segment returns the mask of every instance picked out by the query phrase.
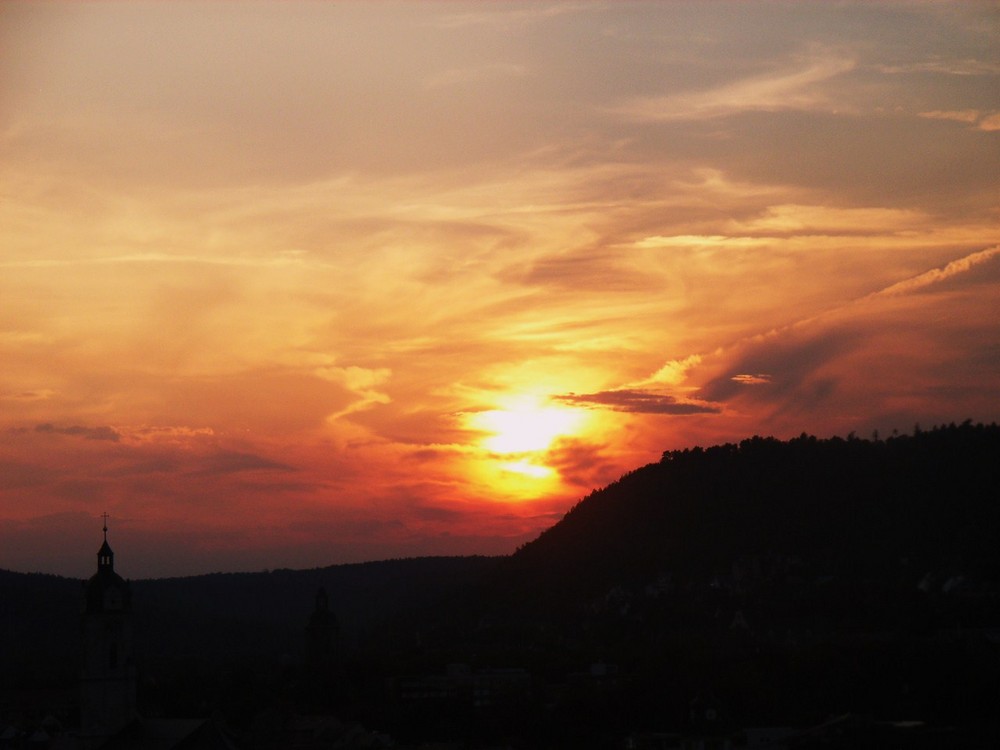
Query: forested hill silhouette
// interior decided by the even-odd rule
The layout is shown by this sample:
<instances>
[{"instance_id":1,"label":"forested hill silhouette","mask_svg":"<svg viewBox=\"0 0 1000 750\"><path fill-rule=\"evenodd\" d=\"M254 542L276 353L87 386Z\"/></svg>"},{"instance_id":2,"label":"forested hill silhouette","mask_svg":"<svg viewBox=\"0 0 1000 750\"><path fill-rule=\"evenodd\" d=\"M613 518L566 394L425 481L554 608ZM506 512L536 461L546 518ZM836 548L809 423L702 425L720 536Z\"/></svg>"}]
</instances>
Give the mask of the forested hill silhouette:
<instances>
[{"instance_id":1,"label":"forested hill silhouette","mask_svg":"<svg viewBox=\"0 0 1000 750\"><path fill-rule=\"evenodd\" d=\"M672 578L704 580L732 574L734 564L767 557L797 567L800 575L864 579L907 576L915 586L926 576L952 574L995 581L1000 571L1000 492L1000 427L966 422L880 439L798 437L787 441L757 436L732 444L665 452L659 462L639 468L583 499L559 522L504 562L493 580L487 598L495 597L500 608L534 606L554 609L607 593L611 588L648 585Z\"/></svg>"},{"instance_id":2,"label":"forested hill silhouette","mask_svg":"<svg viewBox=\"0 0 1000 750\"><path fill-rule=\"evenodd\" d=\"M208 664L246 659L300 658L304 628L315 605L316 591L323 586L330 594L333 610L346 639L353 644L371 628L402 611L426 606L454 588L469 586L495 564L495 558L471 557L428 557L331 566L306 570L278 569L244 573L215 573L190 577L131 581L137 645L140 660L147 664L161 659L192 658ZM39 573L25 574L0 570L0 686L26 680L43 684L74 681L78 672L80 612L83 594L82 581ZM81 555L91 556L93 550L81 550Z\"/></svg>"}]
</instances>

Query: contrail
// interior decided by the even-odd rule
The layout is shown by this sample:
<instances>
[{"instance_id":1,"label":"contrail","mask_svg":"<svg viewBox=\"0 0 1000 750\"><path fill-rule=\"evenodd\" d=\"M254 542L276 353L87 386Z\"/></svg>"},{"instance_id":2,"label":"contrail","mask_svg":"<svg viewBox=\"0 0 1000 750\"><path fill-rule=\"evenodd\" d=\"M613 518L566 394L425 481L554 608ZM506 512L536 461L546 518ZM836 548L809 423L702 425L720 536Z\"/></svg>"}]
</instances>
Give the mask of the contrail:
<instances>
[{"instance_id":1,"label":"contrail","mask_svg":"<svg viewBox=\"0 0 1000 750\"><path fill-rule=\"evenodd\" d=\"M773 329L745 337L715 350L716 355L743 345L764 341L790 331L803 328L873 300L900 296L919 290L968 271L980 264L1000 255L1000 244L952 261L941 267L927 271L809 317L796 320ZM686 372L710 357L712 353L691 354L687 358L671 360L647 379L621 387L676 386L686 378ZM767 373L751 376L738 375L739 382L760 383L767 381ZM664 378L664 374L672 376Z\"/></svg>"},{"instance_id":2,"label":"contrail","mask_svg":"<svg viewBox=\"0 0 1000 750\"><path fill-rule=\"evenodd\" d=\"M969 270L973 267L1000 254L1000 244L950 262L942 268L936 268L905 280L898 282L871 294L862 299L902 295L928 286Z\"/></svg>"}]
</instances>

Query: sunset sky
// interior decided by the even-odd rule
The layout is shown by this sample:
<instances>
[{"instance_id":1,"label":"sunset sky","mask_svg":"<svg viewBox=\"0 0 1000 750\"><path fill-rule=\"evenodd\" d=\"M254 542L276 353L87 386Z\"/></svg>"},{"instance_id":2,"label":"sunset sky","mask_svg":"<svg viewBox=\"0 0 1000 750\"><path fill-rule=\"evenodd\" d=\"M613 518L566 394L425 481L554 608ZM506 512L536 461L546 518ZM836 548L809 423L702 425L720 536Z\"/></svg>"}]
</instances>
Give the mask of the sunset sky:
<instances>
[{"instance_id":1,"label":"sunset sky","mask_svg":"<svg viewBox=\"0 0 1000 750\"><path fill-rule=\"evenodd\" d=\"M86 576L94 570L105 510L120 573L131 578L330 564L433 554L506 554L554 523L580 498L670 449L765 436L884 434L951 421L1000 421L1000 7L995 3L677 3L577 2L1 3L0 8L0 568Z\"/></svg>"}]
</instances>

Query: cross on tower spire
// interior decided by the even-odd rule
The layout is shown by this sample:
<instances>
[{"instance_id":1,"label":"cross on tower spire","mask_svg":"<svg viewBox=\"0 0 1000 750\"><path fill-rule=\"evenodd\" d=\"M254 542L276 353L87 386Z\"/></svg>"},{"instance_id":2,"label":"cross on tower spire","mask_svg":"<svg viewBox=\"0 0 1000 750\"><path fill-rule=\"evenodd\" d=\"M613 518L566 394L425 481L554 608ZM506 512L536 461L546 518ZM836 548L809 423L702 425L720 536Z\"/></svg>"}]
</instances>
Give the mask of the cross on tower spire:
<instances>
[{"instance_id":1,"label":"cross on tower spire","mask_svg":"<svg viewBox=\"0 0 1000 750\"><path fill-rule=\"evenodd\" d=\"M103 527L104 539L98 554L98 571L106 570L113 572L113 552L107 540L107 530L108 532L107 521L109 516L106 512L101 515L103 522Z\"/></svg>"}]
</instances>

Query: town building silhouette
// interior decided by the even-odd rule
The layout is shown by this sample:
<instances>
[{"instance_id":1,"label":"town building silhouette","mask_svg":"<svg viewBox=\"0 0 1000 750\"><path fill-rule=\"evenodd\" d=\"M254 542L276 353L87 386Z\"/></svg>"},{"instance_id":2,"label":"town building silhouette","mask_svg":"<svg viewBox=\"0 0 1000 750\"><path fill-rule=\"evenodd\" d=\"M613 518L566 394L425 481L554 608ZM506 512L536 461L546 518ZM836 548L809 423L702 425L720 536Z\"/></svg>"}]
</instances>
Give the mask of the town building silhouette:
<instances>
[{"instance_id":1,"label":"town building silhouette","mask_svg":"<svg viewBox=\"0 0 1000 750\"><path fill-rule=\"evenodd\" d=\"M335 615L329 609L329 597L325 588L320 586L315 599L315 609L311 614L306 628L305 661L307 668L318 670L329 669L338 657L340 650L340 627Z\"/></svg>"}]
</instances>

